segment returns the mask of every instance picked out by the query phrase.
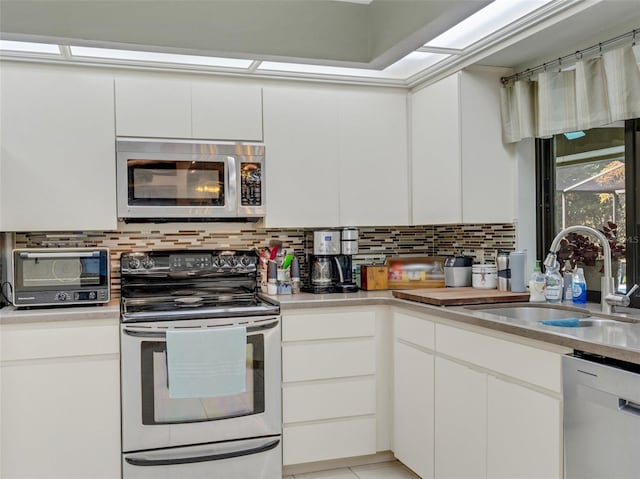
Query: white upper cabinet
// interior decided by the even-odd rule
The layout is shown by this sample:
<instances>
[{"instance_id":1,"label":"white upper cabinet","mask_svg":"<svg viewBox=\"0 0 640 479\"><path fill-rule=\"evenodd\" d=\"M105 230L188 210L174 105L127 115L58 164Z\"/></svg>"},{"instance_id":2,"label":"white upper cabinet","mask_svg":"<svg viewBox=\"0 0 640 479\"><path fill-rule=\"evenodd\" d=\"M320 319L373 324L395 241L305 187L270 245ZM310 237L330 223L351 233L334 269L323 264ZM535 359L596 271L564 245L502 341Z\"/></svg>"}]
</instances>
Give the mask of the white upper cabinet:
<instances>
[{"instance_id":1,"label":"white upper cabinet","mask_svg":"<svg viewBox=\"0 0 640 479\"><path fill-rule=\"evenodd\" d=\"M262 141L263 136L262 125L262 89L255 86L220 84L216 84L209 82L192 83L192 137L202 139L227 139L251 141Z\"/></svg>"},{"instance_id":2,"label":"white upper cabinet","mask_svg":"<svg viewBox=\"0 0 640 479\"><path fill-rule=\"evenodd\" d=\"M116 93L116 131L119 136L159 137L164 138L191 138L191 88L189 82L181 81L170 81L153 78L117 78L115 83Z\"/></svg>"},{"instance_id":3,"label":"white upper cabinet","mask_svg":"<svg viewBox=\"0 0 640 479\"><path fill-rule=\"evenodd\" d=\"M356 92L348 91L341 94L339 104L339 135L340 221L342 225L364 226L405 225L409 224L408 163L407 152L407 97L404 91L393 90L377 92Z\"/></svg>"},{"instance_id":4,"label":"white upper cabinet","mask_svg":"<svg viewBox=\"0 0 640 479\"><path fill-rule=\"evenodd\" d=\"M311 87L271 87L264 90L264 135L267 152L267 210L266 223L268 227L304 227L397 225L408 224L406 120L406 96L404 92Z\"/></svg>"},{"instance_id":5,"label":"white upper cabinet","mask_svg":"<svg viewBox=\"0 0 640 479\"><path fill-rule=\"evenodd\" d=\"M266 199L267 211L265 222L268 227L318 227L339 225L338 141L337 134L337 96L333 92L316 89L292 87L274 88L264 89L264 137L266 148Z\"/></svg>"},{"instance_id":6,"label":"white upper cabinet","mask_svg":"<svg viewBox=\"0 0 640 479\"><path fill-rule=\"evenodd\" d=\"M502 69L483 68L459 72L413 93L411 97L411 109L412 125L411 129L413 194L413 224L514 222L514 212L515 152L512 146L503 145L501 135L500 100L500 77L505 74Z\"/></svg>"},{"instance_id":7,"label":"white upper cabinet","mask_svg":"<svg viewBox=\"0 0 640 479\"><path fill-rule=\"evenodd\" d=\"M461 188L460 127L460 112L458 107L459 75L452 75L412 94L411 99L412 190L413 194L413 224L459 223L462 218Z\"/></svg>"},{"instance_id":8,"label":"white upper cabinet","mask_svg":"<svg viewBox=\"0 0 640 479\"><path fill-rule=\"evenodd\" d=\"M152 77L124 77L116 79L116 131L119 136L220 140L247 141L262 141L262 93L260 86L248 85L239 85L222 82L208 81L169 80Z\"/></svg>"},{"instance_id":9,"label":"white upper cabinet","mask_svg":"<svg viewBox=\"0 0 640 479\"><path fill-rule=\"evenodd\" d=\"M116 228L115 152L113 80L110 75L67 68L3 62L1 70L1 138L0 231L40 231L107 230Z\"/></svg>"},{"instance_id":10,"label":"white upper cabinet","mask_svg":"<svg viewBox=\"0 0 640 479\"><path fill-rule=\"evenodd\" d=\"M500 77L506 73L502 69L479 69L459 73L460 79L462 178L462 222L467 223L480 223L513 222L515 214L515 187L516 159L514 145L503 145L501 129L500 98Z\"/></svg>"}]
</instances>

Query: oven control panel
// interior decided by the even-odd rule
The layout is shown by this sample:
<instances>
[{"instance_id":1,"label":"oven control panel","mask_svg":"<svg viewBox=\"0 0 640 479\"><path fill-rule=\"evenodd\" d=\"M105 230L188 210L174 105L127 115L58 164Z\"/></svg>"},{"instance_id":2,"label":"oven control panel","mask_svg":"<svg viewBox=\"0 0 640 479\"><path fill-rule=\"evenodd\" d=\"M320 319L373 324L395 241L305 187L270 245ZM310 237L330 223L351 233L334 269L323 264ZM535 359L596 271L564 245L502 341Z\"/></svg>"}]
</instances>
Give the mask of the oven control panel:
<instances>
[{"instance_id":1,"label":"oven control panel","mask_svg":"<svg viewBox=\"0 0 640 479\"><path fill-rule=\"evenodd\" d=\"M257 269L258 258L255 251L234 251L212 250L202 251L195 250L191 251L158 251L142 253L122 253L121 258L121 273L127 275L135 275L183 273L189 273L200 274L204 272L219 273L255 273Z\"/></svg>"}]
</instances>

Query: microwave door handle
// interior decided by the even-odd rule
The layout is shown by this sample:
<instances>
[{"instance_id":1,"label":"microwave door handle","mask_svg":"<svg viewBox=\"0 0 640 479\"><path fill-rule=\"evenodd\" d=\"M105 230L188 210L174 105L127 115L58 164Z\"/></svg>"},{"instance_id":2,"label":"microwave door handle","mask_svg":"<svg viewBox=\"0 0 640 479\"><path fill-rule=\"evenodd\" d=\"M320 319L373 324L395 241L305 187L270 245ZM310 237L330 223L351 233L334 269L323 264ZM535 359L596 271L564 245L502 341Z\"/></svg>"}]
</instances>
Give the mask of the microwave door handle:
<instances>
[{"instance_id":1,"label":"microwave door handle","mask_svg":"<svg viewBox=\"0 0 640 479\"><path fill-rule=\"evenodd\" d=\"M237 174L237 169L236 158L232 156L227 156L227 163L228 166L227 171L227 189L229 201L228 204L228 211L235 213L238 208Z\"/></svg>"},{"instance_id":2,"label":"microwave door handle","mask_svg":"<svg viewBox=\"0 0 640 479\"><path fill-rule=\"evenodd\" d=\"M23 252L19 253L20 258L30 259L61 258L79 258L100 257L100 251L92 251L90 252L27 252Z\"/></svg>"},{"instance_id":3,"label":"microwave door handle","mask_svg":"<svg viewBox=\"0 0 640 479\"><path fill-rule=\"evenodd\" d=\"M242 449L220 453L207 454L199 456L176 457L174 456L165 458L161 457L150 459L142 457L125 457L126 462L135 466L160 466L175 465L214 461L228 459L257 454L271 450L278 446L280 439L276 439L264 443L256 447L246 449Z\"/></svg>"}]
</instances>

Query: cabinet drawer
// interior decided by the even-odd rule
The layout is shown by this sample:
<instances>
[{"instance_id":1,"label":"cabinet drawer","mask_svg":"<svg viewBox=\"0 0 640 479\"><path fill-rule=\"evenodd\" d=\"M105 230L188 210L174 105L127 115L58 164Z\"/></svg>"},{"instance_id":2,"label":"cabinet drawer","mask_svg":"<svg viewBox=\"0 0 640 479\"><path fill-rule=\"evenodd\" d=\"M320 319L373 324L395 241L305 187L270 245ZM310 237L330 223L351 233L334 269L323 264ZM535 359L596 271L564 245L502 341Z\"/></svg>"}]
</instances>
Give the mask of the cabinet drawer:
<instances>
[{"instance_id":1,"label":"cabinet drawer","mask_svg":"<svg viewBox=\"0 0 640 479\"><path fill-rule=\"evenodd\" d=\"M487 369L557 392L561 392L561 355L556 353L539 349L533 347L456 328L438 324L436 328L436 351L454 357L478 366Z\"/></svg>"},{"instance_id":2,"label":"cabinet drawer","mask_svg":"<svg viewBox=\"0 0 640 479\"><path fill-rule=\"evenodd\" d=\"M117 318L112 320L97 320L77 322L71 321L26 324L22 325L5 325L1 327L0 341L1 361L65 357L103 355L108 354L119 354L119 323Z\"/></svg>"},{"instance_id":3,"label":"cabinet drawer","mask_svg":"<svg viewBox=\"0 0 640 479\"><path fill-rule=\"evenodd\" d=\"M394 315L394 325L395 337L428 349L434 349L435 339L435 325L430 321L406 314L397 312Z\"/></svg>"},{"instance_id":4,"label":"cabinet drawer","mask_svg":"<svg viewBox=\"0 0 640 479\"><path fill-rule=\"evenodd\" d=\"M329 342L284 344L282 352L283 366L283 382L287 382L355 376L370 375L375 374L375 342L373 338L366 338L355 340L338 340Z\"/></svg>"},{"instance_id":5,"label":"cabinet drawer","mask_svg":"<svg viewBox=\"0 0 640 479\"><path fill-rule=\"evenodd\" d=\"M350 419L312 424L284 426L283 431L283 461L284 465L296 464L372 454L376 453L376 419L372 417Z\"/></svg>"},{"instance_id":6,"label":"cabinet drawer","mask_svg":"<svg viewBox=\"0 0 640 479\"><path fill-rule=\"evenodd\" d=\"M375 311L357 311L345 313L343 309L342 311L328 311L324 313L299 313L283 315L282 326L282 341L288 341L339 338L375 336Z\"/></svg>"},{"instance_id":7,"label":"cabinet drawer","mask_svg":"<svg viewBox=\"0 0 640 479\"><path fill-rule=\"evenodd\" d=\"M375 414L376 408L376 380L372 377L354 378L318 383L306 383L284 384L283 389L283 423L288 423L337 418L371 414Z\"/></svg>"}]
</instances>

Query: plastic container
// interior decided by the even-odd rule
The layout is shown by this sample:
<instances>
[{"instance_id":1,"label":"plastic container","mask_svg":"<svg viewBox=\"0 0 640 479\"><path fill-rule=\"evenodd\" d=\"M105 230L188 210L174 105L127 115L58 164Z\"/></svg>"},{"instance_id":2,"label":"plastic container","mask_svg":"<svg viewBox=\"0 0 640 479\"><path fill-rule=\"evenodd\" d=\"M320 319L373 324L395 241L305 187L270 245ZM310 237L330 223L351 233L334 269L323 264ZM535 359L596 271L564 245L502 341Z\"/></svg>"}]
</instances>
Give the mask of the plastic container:
<instances>
[{"instance_id":1,"label":"plastic container","mask_svg":"<svg viewBox=\"0 0 640 479\"><path fill-rule=\"evenodd\" d=\"M497 269L496 265L490 264L478 264L472 266L472 287L480 289L497 289Z\"/></svg>"},{"instance_id":2,"label":"plastic container","mask_svg":"<svg viewBox=\"0 0 640 479\"><path fill-rule=\"evenodd\" d=\"M544 294L547 302L552 303L560 303L563 298L563 282L562 277L559 272L559 263L556 261L553 267L547 267L545 275L545 285Z\"/></svg>"},{"instance_id":3,"label":"plastic container","mask_svg":"<svg viewBox=\"0 0 640 479\"><path fill-rule=\"evenodd\" d=\"M525 268L527 256L526 250L519 251L512 251L509 256L510 274L511 278L510 287L512 292L526 292L525 272Z\"/></svg>"},{"instance_id":4,"label":"plastic container","mask_svg":"<svg viewBox=\"0 0 640 479\"><path fill-rule=\"evenodd\" d=\"M572 301L572 292L573 272L570 261L566 260L565 262L563 276L563 300L568 301Z\"/></svg>"},{"instance_id":5,"label":"plastic container","mask_svg":"<svg viewBox=\"0 0 640 479\"><path fill-rule=\"evenodd\" d=\"M586 304L586 294L587 288L586 281L584 277L584 273L582 268L577 268L573 275L572 288L572 300L574 304Z\"/></svg>"},{"instance_id":6,"label":"plastic container","mask_svg":"<svg viewBox=\"0 0 640 479\"><path fill-rule=\"evenodd\" d=\"M529 302L546 302L545 294L544 293L546 284L546 280L545 276L541 271L540 266L540 262L536 260L536 264L534 270L530 277L529 283L530 295Z\"/></svg>"}]
</instances>

